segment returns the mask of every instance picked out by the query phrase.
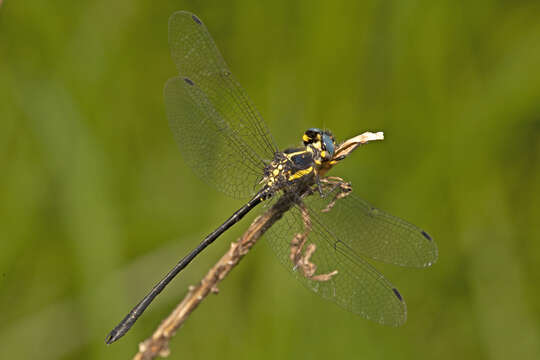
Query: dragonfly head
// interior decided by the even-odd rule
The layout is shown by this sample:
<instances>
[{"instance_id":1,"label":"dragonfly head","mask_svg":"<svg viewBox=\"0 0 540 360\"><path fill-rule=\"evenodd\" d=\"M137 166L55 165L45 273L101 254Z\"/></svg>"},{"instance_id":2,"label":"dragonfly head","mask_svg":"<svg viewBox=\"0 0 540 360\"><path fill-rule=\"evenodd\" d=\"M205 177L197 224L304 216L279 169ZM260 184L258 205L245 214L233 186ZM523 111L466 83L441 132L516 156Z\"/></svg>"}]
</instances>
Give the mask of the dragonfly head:
<instances>
[{"instance_id":1,"label":"dragonfly head","mask_svg":"<svg viewBox=\"0 0 540 360\"><path fill-rule=\"evenodd\" d=\"M320 155L321 161L330 161L333 157L335 150L335 141L333 136L330 132L326 131L316 128L310 128L304 133L303 138L303 142L306 147L310 147L316 149Z\"/></svg>"}]
</instances>

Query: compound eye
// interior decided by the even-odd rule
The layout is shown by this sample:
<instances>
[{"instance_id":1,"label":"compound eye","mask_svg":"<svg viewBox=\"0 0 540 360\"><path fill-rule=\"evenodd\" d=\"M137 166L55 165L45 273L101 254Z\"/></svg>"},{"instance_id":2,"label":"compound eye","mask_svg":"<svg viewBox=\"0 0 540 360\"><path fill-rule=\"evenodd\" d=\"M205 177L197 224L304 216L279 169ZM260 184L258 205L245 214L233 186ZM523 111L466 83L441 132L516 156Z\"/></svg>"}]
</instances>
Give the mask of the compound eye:
<instances>
[{"instance_id":1,"label":"compound eye","mask_svg":"<svg viewBox=\"0 0 540 360\"><path fill-rule=\"evenodd\" d=\"M335 144L333 139L330 135L326 134L323 134L322 139L322 144L323 148L326 152L326 160L332 159L333 156L335 151Z\"/></svg>"}]
</instances>

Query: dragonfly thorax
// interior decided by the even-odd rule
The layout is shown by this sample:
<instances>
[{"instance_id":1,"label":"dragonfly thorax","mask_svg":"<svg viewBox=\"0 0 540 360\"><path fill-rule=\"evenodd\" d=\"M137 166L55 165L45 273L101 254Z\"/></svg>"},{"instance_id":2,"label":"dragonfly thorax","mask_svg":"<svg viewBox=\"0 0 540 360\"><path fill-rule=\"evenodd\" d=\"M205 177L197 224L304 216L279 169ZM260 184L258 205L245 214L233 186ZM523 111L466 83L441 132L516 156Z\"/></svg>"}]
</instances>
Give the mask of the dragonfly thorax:
<instances>
[{"instance_id":1,"label":"dragonfly thorax","mask_svg":"<svg viewBox=\"0 0 540 360\"><path fill-rule=\"evenodd\" d=\"M289 149L275 154L274 159L264 168L264 177L262 181L267 189L272 193L290 186L297 184L301 181L308 182L313 175L314 169L314 162L312 153L303 148Z\"/></svg>"},{"instance_id":2,"label":"dragonfly thorax","mask_svg":"<svg viewBox=\"0 0 540 360\"><path fill-rule=\"evenodd\" d=\"M310 128L303 134L304 147L289 149L275 154L273 160L264 168L264 177L262 182L270 193L287 188L314 184L319 168L326 162L330 161L333 157L335 145L333 137L330 133L314 128Z\"/></svg>"}]
</instances>

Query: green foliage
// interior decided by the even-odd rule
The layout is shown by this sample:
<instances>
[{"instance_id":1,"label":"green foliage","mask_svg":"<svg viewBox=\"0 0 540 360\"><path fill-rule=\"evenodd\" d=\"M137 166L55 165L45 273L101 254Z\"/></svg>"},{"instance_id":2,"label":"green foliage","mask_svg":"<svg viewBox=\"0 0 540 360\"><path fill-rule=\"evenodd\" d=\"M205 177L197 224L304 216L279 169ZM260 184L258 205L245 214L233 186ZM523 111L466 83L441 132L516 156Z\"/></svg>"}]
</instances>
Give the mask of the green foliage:
<instances>
[{"instance_id":1,"label":"green foliage","mask_svg":"<svg viewBox=\"0 0 540 360\"><path fill-rule=\"evenodd\" d=\"M306 127L330 128L339 140L370 130L385 131L385 141L361 148L331 174L351 180L357 194L379 207L425 228L439 244L440 260L432 268L420 271L375 264L400 290L408 304L408 323L400 329L385 328L351 315L307 292L280 267L268 247L261 242L221 286L221 293L208 299L193 315L171 344L171 359L283 359L361 358L366 359L540 359L540 291L538 286L540 255L540 7L538 1L367 1L363 2L291 1L188 2L108 1L3 1L0 12L0 359L116 359L129 357L172 307L250 222L247 218L224 236L167 289L124 339L109 347L103 345L106 334L170 266L241 204L210 189L185 166L167 125L162 96L163 83L176 72L167 45L167 18L175 9L193 11L205 22L232 70L259 109L281 147L298 144Z\"/></svg>"}]
</instances>

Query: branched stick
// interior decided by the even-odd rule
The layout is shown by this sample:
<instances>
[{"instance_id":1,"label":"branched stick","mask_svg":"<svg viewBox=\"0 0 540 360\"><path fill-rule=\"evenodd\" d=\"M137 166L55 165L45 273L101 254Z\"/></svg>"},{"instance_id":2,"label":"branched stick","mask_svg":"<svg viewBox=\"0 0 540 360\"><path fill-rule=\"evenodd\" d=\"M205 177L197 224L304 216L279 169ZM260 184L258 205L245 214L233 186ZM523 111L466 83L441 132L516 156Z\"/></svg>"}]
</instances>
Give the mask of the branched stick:
<instances>
[{"instance_id":1,"label":"branched stick","mask_svg":"<svg viewBox=\"0 0 540 360\"><path fill-rule=\"evenodd\" d=\"M197 307L209 294L218 292L218 285L249 251L257 241L294 203L286 196L282 196L268 211L256 218L240 239L232 244L227 252L208 272L198 285L190 288L187 294L170 315L160 324L151 337L140 343L138 352L135 356L134 360L144 360L153 359L158 356L166 357L170 354L169 342L179 328ZM382 133L373 133L367 132L346 141L337 147L333 161L322 173L326 173L333 165L342 160L360 145L375 140L380 140L384 138Z\"/></svg>"}]
</instances>

